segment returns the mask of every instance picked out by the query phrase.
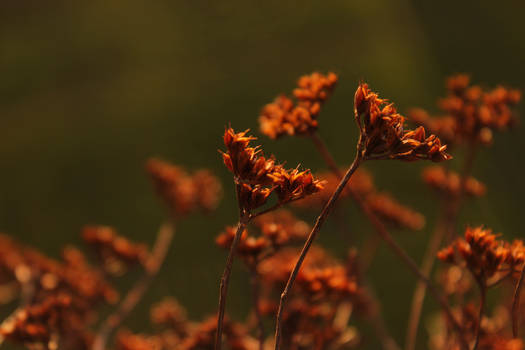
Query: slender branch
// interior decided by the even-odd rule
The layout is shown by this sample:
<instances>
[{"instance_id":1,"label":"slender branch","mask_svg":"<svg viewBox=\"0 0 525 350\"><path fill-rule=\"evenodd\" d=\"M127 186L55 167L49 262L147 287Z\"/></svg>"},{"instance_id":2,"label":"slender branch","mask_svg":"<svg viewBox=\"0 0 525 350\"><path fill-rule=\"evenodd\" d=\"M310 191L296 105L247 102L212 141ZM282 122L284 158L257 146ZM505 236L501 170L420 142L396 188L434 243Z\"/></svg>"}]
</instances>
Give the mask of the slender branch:
<instances>
[{"instance_id":1,"label":"slender branch","mask_svg":"<svg viewBox=\"0 0 525 350\"><path fill-rule=\"evenodd\" d=\"M426 285L422 280L418 280L414 292L412 300L406 336L405 345L405 350L414 350L416 346L417 333L418 331L421 314L426 293ZM443 215L443 219L439 220L436 228L429 242L425 252L421 266L421 271L425 276L429 277L434 264L436 254L446 233L448 232L446 222L445 215ZM448 203L444 203L444 212Z\"/></svg>"},{"instance_id":2,"label":"slender branch","mask_svg":"<svg viewBox=\"0 0 525 350\"><path fill-rule=\"evenodd\" d=\"M292 271L281 296L277 316L275 336L275 349L280 350L280 345L282 326L282 320L284 309L288 296L303 262L312 244L331 211L334 205L348 181L359 166L362 160L361 143L361 139L360 139L357 153L355 158L348 170L329 200L324 207L307 239L304 245L297 262Z\"/></svg>"},{"instance_id":3,"label":"slender branch","mask_svg":"<svg viewBox=\"0 0 525 350\"><path fill-rule=\"evenodd\" d=\"M516 338L518 337L519 314L519 310L521 290L525 274L525 263L521 270L520 276L515 289L513 298L512 309L512 321L513 337Z\"/></svg>"},{"instance_id":4,"label":"slender branch","mask_svg":"<svg viewBox=\"0 0 525 350\"><path fill-rule=\"evenodd\" d=\"M316 148L321 155L327 165L330 169L335 174L342 179L343 174L337 165L335 160L322 139L321 139L316 131L309 134Z\"/></svg>"},{"instance_id":5,"label":"slender branch","mask_svg":"<svg viewBox=\"0 0 525 350\"><path fill-rule=\"evenodd\" d=\"M472 350L476 350L479 343L481 325L485 302L486 296L486 289L487 291L486 284L484 278L476 277L476 280L479 287L480 293L480 301L478 318L475 331L475 341Z\"/></svg>"},{"instance_id":6,"label":"slender branch","mask_svg":"<svg viewBox=\"0 0 525 350\"><path fill-rule=\"evenodd\" d=\"M173 227L169 224L164 223L160 228L150 257L146 263L145 268L145 272L142 277L138 280L128 292L115 311L107 317L100 327L93 344L92 350L105 350L109 338L112 333L131 312L141 299L149 287L154 278L157 274L166 257L171 242L173 237Z\"/></svg>"},{"instance_id":7,"label":"slender branch","mask_svg":"<svg viewBox=\"0 0 525 350\"><path fill-rule=\"evenodd\" d=\"M264 346L265 335L263 321L259 303L260 296L259 293L259 286L257 273L255 269L250 269L250 280L252 295L252 300L257 327L257 335L259 343L259 350L263 350Z\"/></svg>"},{"instance_id":8,"label":"slender branch","mask_svg":"<svg viewBox=\"0 0 525 350\"><path fill-rule=\"evenodd\" d=\"M245 215L241 215L239 220L234 238L229 251L224 271L220 281L220 286L219 301L217 323L217 329L215 341L215 350L220 350L222 346L222 342L223 322L225 311L229 282L235 254L237 247L248 220Z\"/></svg>"}]
</instances>

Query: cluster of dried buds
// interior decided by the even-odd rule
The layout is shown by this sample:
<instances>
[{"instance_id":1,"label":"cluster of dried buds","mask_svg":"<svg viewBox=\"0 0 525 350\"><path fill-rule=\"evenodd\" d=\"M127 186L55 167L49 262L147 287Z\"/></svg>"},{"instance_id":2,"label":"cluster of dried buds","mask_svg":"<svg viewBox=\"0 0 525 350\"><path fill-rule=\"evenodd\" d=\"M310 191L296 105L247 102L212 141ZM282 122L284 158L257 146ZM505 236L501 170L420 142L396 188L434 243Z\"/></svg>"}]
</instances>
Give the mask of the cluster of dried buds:
<instances>
[{"instance_id":1,"label":"cluster of dried buds","mask_svg":"<svg viewBox=\"0 0 525 350\"><path fill-rule=\"evenodd\" d=\"M312 348L327 349L346 349L352 346L356 346L359 341L359 334L354 328L347 325L353 310L358 309L364 310L367 300L363 290L359 285L356 275L346 265L339 262L320 247L314 246L307 257L304 264L297 277L296 284L283 318L286 331L283 335L283 347L287 349L308 349ZM261 302L261 312L267 316L274 317L277 310L277 304L274 298L282 289L294 265L297 254L297 250L291 248L282 250L260 264L257 269L266 289L264 297Z\"/></svg>"},{"instance_id":2,"label":"cluster of dried buds","mask_svg":"<svg viewBox=\"0 0 525 350\"><path fill-rule=\"evenodd\" d=\"M356 91L354 99L354 107L355 117L361 133L361 149L364 159L397 159L407 161L426 159L436 162L447 160L452 157L445 152L447 145L442 145L440 139L434 135L427 137L423 127L408 131L404 129L405 117L399 114L393 104L388 104L386 99L380 99L378 95L370 90L367 84L361 83Z\"/></svg>"},{"instance_id":3,"label":"cluster of dried buds","mask_svg":"<svg viewBox=\"0 0 525 350\"><path fill-rule=\"evenodd\" d=\"M512 275L513 272L520 271L525 261L525 247L522 240L515 240L511 243L497 239L497 235L493 234L491 230L483 227L468 227L465 232L464 238L458 238L450 245L438 252L438 258L442 261L467 268L477 280L485 281L490 285L490 280L496 278L500 281L501 275L506 276Z\"/></svg>"},{"instance_id":4,"label":"cluster of dried buds","mask_svg":"<svg viewBox=\"0 0 525 350\"><path fill-rule=\"evenodd\" d=\"M413 109L409 115L416 123L421 124L439 136L450 145L466 142L471 142L485 144L491 144L493 136L493 131L506 129L514 125L517 119L513 108L521 99L520 91L499 86L491 90L485 90L478 85L470 85L470 77L463 74L449 77L447 84L447 96L439 101L439 107L445 114L440 117L432 117L425 111L421 109Z\"/></svg>"},{"instance_id":5,"label":"cluster of dried buds","mask_svg":"<svg viewBox=\"0 0 525 350\"><path fill-rule=\"evenodd\" d=\"M161 160L153 158L147 162L146 168L152 180L159 195L166 203L171 210L173 217L179 217L184 216L196 210L201 210L208 212L215 209L222 195L222 187L218 179L209 171L205 169L199 170L190 175L182 168Z\"/></svg>"},{"instance_id":6,"label":"cluster of dried buds","mask_svg":"<svg viewBox=\"0 0 525 350\"><path fill-rule=\"evenodd\" d=\"M82 253L76 248L68 247L63 250L62 261L51 259L32 249L21 245L4 236L0 236L0 261L2 280L7 281L11 280L18 284L21 291L20 307L16 310L9 319L0 326L0 335L13 342L35 346L42 346L46 349L60 348L71 349L88 349L92 338L88 328L96 318L95 308L102 303L114 303L118 297L117 293L106 281L98 270L90 266Z\"/></svg>"},{"instance_id":7,"label":"cluster of dried buds","mask_svg":"<svg viewBox=\"0 0 525 350\"><path fill-rule=\"evenodd\" d=\"M248 212L264 205L272 193L276 193L280 205L293 201L301 199L322 189L322 183L314 178L309 170L301 171L298 168L287 170L281 165L277 164L274 159L265 157L259 147L250 147L250 142L257 138L246 135L247 131L237 133L231 128L227 128L224 135L224 143L227 151L223 153L223 161L226 166L234 175L238 193L239 205L244 211Z\"/></svg>"},{"instance_id":8,"label":"cluster of dried buds","mask_svg":"<svg viewBox=\"0 0 525 350\"><path fill-rule=\"evenodd\" d=\"M336 74L330 72L326 75L316 72L314 73L300 77L297 84L298 86L293 92L296 102L284 95L278 96L273 103L267 104L262 110L259 118L260 128L262 133L273 139L286 135L307 135L318 129L318 124L317 117L324 102L329 96L334 88L338 79Z\"/></svg>"},{"instance_id":9,"label":"cluster of dried buds","mask_svg":"<svg viewBox=\"0 0 525 350\"><path fill-rule=\"evenodd\" d=\"M302 242L310 231L309 225L305 222L296 218L291 212L281 209L256 218L253 222L259 233L258 235L250 234L246 228L240 239L236 252L248 266L254 268L262 259L267 258L279 250L284 247L298 242ZM235 235L235 227L229 226L216 239L216 244L221 247L229 250Z\"/></svg>"},{"instance_id":10,"label":"cluster of dried buds","mask_svg":"<svg viewBox=\"0 0 525 350\"><path fill-rule=\"evenodd\" d=\"M439 166L432 166L424 169L422 175L423 181L429 186L445 196L449 198L455 198L462 194L461 183L461 178L458 173ZM480 197L486 194L486 186L482 183L471 176L465 179L463 192L467 195L473 197Z\"/></svg>"},{"instance_id":11,"label":"cluster of dried buds","mask_svg":"<svg viewBox=\"0 0 525 350\"><path fill-rule=\"evenodd\" d=\"M150 255L146 245L132 242L125 237L118 234L112 227L106 226L87 226L83 228L82 237L87 244L93 247L107 272L116 275L122 274L126 268L135 264L146 265Z\"/></svg>"}]
</instances>

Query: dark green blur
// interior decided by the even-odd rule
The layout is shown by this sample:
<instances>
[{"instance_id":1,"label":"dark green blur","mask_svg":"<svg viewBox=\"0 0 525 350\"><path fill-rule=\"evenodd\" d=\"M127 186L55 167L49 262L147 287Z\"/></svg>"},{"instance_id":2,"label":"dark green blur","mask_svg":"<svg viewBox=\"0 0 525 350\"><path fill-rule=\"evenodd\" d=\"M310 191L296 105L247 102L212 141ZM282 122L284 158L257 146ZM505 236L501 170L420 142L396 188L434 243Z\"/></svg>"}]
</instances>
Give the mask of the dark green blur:
<instances>
[{"instance_id":1,"label":"dark green blur","mask_svg":"<svg viewBox=\"0 0 525 350\"><path fill-rule=\"evenodd\" d=\"M148 305L157 298L172 294L188 307L191 317L198 319L216 310L219 277L226 255L214 245L213 237L226 225L235 223L236 213L231 179L218 156L222 133L228 123L238 130L251 128L256 134L258 110L281 92L290 92L299 76L317 70L324 72L331 70L339 74L340 84L320 115L320 132L341 165L352 161L357 134L352 119L352 96L359 80L364 80L383 96L395 101L401 112L415 105L435 111L436 98L443 95L444 77L457 72L471 73L474 82L489 86L501 83L525 90L525 2L517 0L487 1L293 1L71 1L2 1L0 11L0 229L55 256L64 243L80 244L79 231L84 224L110 224L131 238L151 243L166 212L155 196L142 167L149 156L159 156L192 169L206 166L216 172L224 182L225 196L218 211L210 217L195 215L179 225L170 255L151 291L126 324L134 330L147 330ZM470 203L462 213L462 224L485 224L508 237L523 235L523 169L525 140L519 129L495 136L495 145L482 151L476 160L474 174L488 185L488 197ZM427 215L427 227L419 233L402 232L396 236L418 262L437 214L437 198L420 183L421 163L382 162L368 165L380 189L387 190ZM415 278L383 247L371 271L389 328L402 345ZM316 171L324 165L308 140L292 138L275 141L260 137L265 150L292 166L299 163ZM236 318L244 318L249 305L248 283L244 270L235 269L228 308ZM321 241L343 258L346 250L333 224L329 223L321 234ZM374 234L353 207L348 209L348 218L358 237ZM457 152L454 167L460 164L462 153ZM424 348L424 338L420 335L420 347Z\"/></svg>"}]
</instances>

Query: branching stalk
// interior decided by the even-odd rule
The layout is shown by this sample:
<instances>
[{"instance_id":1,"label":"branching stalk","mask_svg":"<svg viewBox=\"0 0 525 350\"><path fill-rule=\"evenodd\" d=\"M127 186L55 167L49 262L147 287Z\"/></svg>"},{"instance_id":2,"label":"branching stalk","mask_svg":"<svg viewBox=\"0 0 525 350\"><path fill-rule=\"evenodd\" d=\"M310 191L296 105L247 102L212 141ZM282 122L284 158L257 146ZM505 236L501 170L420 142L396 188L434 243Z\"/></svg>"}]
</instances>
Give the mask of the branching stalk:
<instances>
[{"instance_id":1,"label":"branching stalk","mask_svg":"<svg viewBox=\"0 0 525 350\"><path fill-rule=\"evenodd\" d=\"M95 350L105 350L108 340L112 333L132 311L142 298L160 269L165 259L173 237L173 227L169 224L163 224L159 230L152 252L151 256L147 262L145 268L145 273L133 286L128 292L115 311L107 317L101 326L95 338L92 349Z\"/></svg>"}]
</instances>

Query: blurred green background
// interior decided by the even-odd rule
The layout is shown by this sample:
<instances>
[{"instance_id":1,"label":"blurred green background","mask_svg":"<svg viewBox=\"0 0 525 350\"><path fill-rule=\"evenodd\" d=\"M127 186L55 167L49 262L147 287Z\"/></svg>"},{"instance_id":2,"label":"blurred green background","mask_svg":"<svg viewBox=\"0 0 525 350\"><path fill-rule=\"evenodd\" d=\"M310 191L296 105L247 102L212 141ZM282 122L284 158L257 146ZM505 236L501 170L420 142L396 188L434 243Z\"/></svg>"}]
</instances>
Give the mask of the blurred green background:
<instances>
[{"instance_id":1,"label":"blurred green background","mask_svg":"<svg viewBox=\"0 0 525 350\"><path fill-rule=\"evenodd\" d=\"M434 111L436 98L444 94L444 77L457 72L470 72L474 81L490 87L501 82L525 91L525 2L520 0L484 1L289 1L61 1L2 1L0 9L0 229L55 256L64 243L80 244L79 231L84 224L111 224L127 236L150 243L165 213L142 168L147 157L158 156L192 169L208 166L222 178L226 196L214 216L193 216L179 225L172 249L157 281L126 324L135 330L147 330L148 304L162 296L172 294L188 307L191 317L198 319L216 310L219 278L226 254L214 245L213 238L225 225L235 223L236 213L231 179L218 156L224 126L231 122L234 128L258 130L257 117L261 107L282 92L290 92L299 76L317 70L324 72L331 70L339 74L341 82L320 116L321 132L340 164L350 163L357 135L352 119L353 93L359 80L365 80L383 96L395 101L401 112L415 105ZM525 143L519 129L497 136L493 146L484 150L476 160L474 174L488 185L488 196L471 203L462 211L462 223L485 224L508 237L523 235L523 151ZM421 163L381 162L368 165L380 189L389 191L427 216L427 227L419 233L400 233L397 238L419 262L437 212L436 198L420 183ZM379 258L372 267L371 277L383 303L385 318L394 336L403 343L409 304L415 280L388 250L381 249ZM299 163L316 171L324 168L321 160L308 140L295 138L275 141L260 137L265 150L292 165ZM228 308L236 318L244 317L249 306L248 280L240 267L234 273ZM344 257L346 249L330 223L321 233L321 242L332 249L337 256ZM348 209L348 219L360 237L373 233L353 208ZM462 152L455 154L457 167Z\"/></svg>"}]
</instances>

